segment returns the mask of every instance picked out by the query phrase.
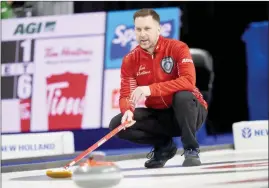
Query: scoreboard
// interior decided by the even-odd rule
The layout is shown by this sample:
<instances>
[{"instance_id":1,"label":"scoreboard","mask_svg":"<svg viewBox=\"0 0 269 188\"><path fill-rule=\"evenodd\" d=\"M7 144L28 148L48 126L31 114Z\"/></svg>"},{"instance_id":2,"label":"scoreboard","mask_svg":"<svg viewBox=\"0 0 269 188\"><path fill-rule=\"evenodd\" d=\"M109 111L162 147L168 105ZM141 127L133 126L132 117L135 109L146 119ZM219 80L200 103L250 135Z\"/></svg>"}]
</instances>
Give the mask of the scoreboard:
<instances>
[{"instance_id":1,"label":"scoreboard","mask_svg":"<svg viewBox=\"0 0 269 188\"><path fill-rule=\"evenodd\" d=\"M31 98L32 90L32 85L31 87L33 72L34 74L34 64L33 60L34 52L34 40L26 39L27 40L9 41L5 41L1 43L2 48L1 61L2 65L1 66L2 70L1 74L2 78L1 81L5 88L2 88L2 99L27 99Z\"/></svg>"}]
</instances>

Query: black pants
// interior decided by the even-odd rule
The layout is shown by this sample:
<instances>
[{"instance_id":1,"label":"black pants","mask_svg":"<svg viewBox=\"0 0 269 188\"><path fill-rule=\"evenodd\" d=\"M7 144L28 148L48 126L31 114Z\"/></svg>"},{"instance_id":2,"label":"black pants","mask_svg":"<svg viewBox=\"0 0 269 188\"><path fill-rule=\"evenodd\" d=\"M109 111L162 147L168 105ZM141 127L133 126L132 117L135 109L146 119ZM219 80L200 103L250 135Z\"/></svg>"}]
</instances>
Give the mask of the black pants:
<instances>
[{"instance_id":1,"label":"black pants","mask_svg":"<svg viewBox=\"0 0 269 188\"><path fill-rule=\"evenodd\" d=\"M141 144L147 144L151 145L156 146L167 143L174 137L181 137L181 139L184 149L191 148L199 148L199 145L196 139L196 132L201 126L205 120L207 115L207 111L200 103L192 93L187 91L182 91L175 93L172 104L171 108L165 109L136 108L134 112L134 119L137 122L132 126L118 133L117 137L126 140L136 143ZM115 128L122 123L121 122L122 114L117 114L111 121L109 127L111 130Z\"/></svg>"}]
</instances>

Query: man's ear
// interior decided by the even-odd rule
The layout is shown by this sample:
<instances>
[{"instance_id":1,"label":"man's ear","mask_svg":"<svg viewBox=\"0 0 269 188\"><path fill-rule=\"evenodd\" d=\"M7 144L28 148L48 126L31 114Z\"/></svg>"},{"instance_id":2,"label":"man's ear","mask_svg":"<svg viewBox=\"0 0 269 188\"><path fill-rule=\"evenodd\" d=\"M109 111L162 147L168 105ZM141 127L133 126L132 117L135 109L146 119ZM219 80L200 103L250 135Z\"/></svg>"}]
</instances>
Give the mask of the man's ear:
<instances>
[{"instance_id":1,"label":"man's ear","mask_svg":"<svg viewBox=\"0 0 269 188\"><path fill-rule=\"evenodd\" d=\"M161 26L162 25L158 24L158 31L159 35L161 31Z\"/></svg>"}]
</instances>

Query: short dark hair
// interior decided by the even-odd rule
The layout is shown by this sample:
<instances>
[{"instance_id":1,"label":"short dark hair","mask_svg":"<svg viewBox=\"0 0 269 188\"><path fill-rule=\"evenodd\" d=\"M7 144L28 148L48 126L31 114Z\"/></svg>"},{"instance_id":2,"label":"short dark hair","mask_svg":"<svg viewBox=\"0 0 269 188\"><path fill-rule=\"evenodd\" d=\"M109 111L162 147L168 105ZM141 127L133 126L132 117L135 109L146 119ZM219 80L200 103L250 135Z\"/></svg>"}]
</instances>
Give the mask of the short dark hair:
<instances>
[{"instance_id":1,"label":"short dark hair","mask_svg":"<svg viewBox=\"0 0 269 188\"><path fill-rule=\"evenodd\" d=\"M143 8L145 9L141 9L135 12L133 16L133 18L134 22L137 17L141 17L152 16L152 18L160 24L160 17L157 12L152 9L147 9Z\"/></svg>"}]
</instances>

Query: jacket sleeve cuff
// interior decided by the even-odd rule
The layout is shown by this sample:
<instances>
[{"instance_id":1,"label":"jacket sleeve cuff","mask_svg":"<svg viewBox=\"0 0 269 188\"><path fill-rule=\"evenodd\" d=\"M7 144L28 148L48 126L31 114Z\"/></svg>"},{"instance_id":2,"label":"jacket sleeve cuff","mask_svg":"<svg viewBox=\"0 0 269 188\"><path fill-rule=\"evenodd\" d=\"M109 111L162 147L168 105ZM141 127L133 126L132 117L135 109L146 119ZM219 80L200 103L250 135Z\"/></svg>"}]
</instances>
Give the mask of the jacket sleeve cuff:
<instances>
[{"instance_id":1,"label":"jacket sleeve cuff","mask_svg":"<svg viewBox=\"0 0 269 188\"><path fill-rule=\"evenodd\" d=\"M132 109L123 109L125 110L121 110L121 114L124 115L124 113L128 110L130 110L133 114L134 112L134 110Z\"/></svg>"},{"instance_id":2,"label":"jacket sleeve cuff","mask_svg":"<svg viewBox=\"0 0 269 188\"><path fill-rule=\"evenodd\" d=\"M128 108L121 108L121 113L123 114L128 110L130 110L133 114L135 109L131 107Z\"/></svg>"}]
</instances>

